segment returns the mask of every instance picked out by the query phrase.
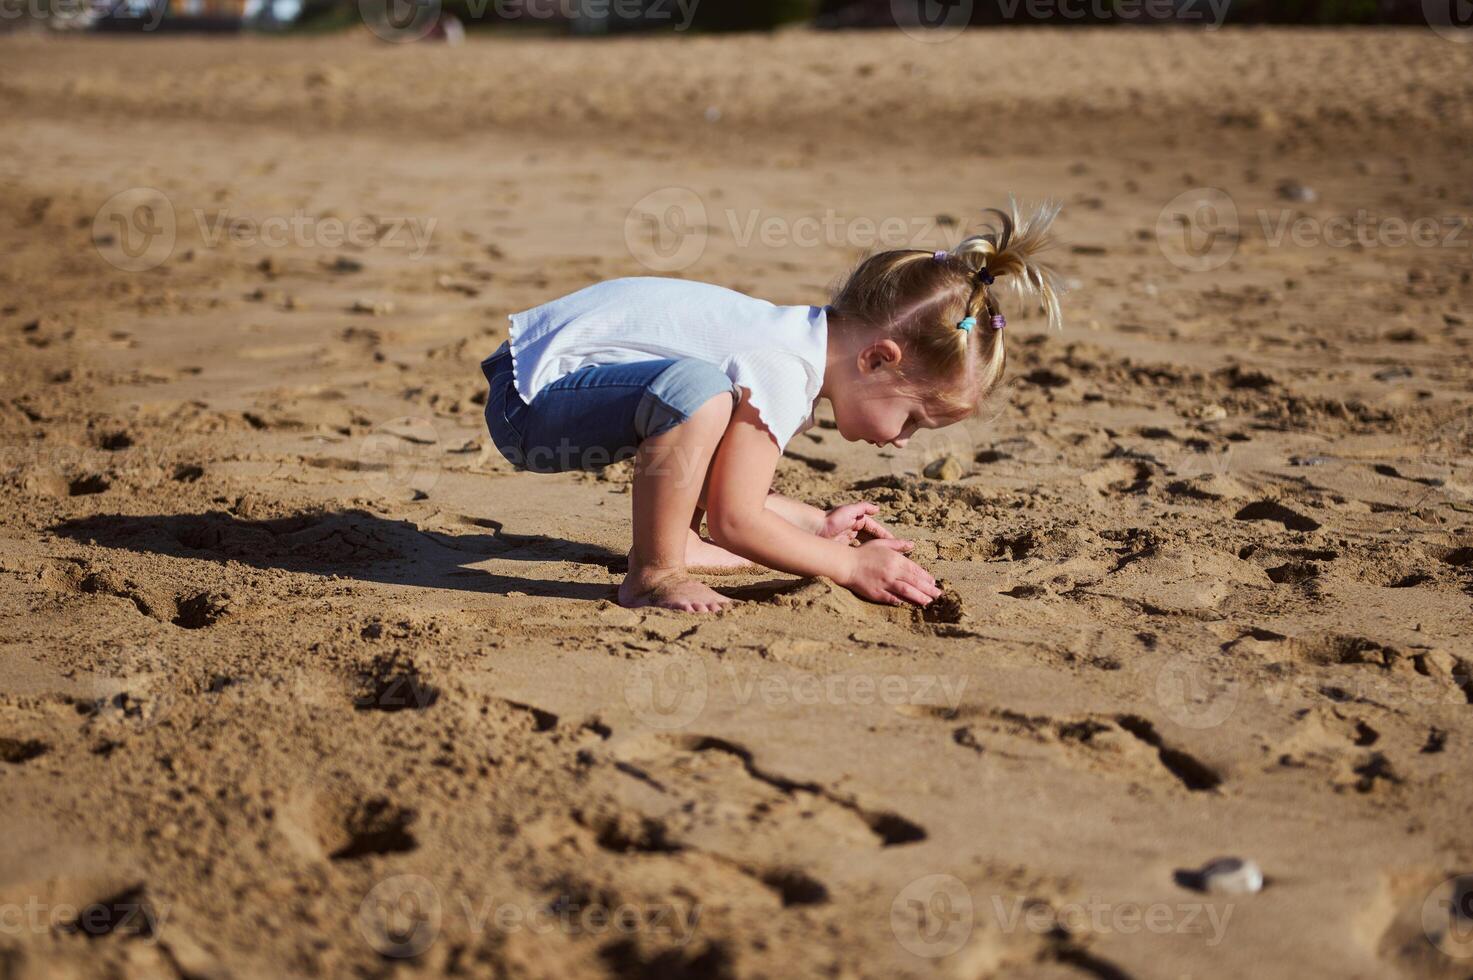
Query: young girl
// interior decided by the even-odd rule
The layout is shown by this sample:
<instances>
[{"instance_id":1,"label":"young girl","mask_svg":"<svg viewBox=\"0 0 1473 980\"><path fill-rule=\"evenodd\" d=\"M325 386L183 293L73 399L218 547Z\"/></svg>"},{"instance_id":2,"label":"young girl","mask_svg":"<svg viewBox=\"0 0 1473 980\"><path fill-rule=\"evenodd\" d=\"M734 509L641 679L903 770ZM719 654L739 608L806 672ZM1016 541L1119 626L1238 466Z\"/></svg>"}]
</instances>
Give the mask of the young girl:
<instances>
[{"instance_id":1,"label":"young girl","mask_svg":"<svg viewBox=\"0 0 1473 980\"><path fill-rule=\"evenodd\" d=\"M485 416L496 447L516 466L539 473L598 468L633 456L633 545L619 603L708 613L730 605L729 600L690 575L687 568L757 563L795 575L826 576L872 602L928 604L940 593L932 576L903 554L914 547L875 522L876 506L860 501L827 512L770 492L777 459L793 436L812 426L815 400L828 398L842 438L902 448L919 428L939 428L969 418L1003 375L1005 322L997 297L1003 284L1039 300L1052 326L1061 320L1052 273L1033 259L1049 242L1048 230L1058 207L1044 207L1025 220L1014 206L1011 214L993 210L1001 222L949 251L894 250L872 255L852 272L827 306L778 306L715 285L663 278L619 278L511 316L510 339L481 365L490 387ZM711 540L699 536L703 517Z\"/></svg>"}]
</instances>

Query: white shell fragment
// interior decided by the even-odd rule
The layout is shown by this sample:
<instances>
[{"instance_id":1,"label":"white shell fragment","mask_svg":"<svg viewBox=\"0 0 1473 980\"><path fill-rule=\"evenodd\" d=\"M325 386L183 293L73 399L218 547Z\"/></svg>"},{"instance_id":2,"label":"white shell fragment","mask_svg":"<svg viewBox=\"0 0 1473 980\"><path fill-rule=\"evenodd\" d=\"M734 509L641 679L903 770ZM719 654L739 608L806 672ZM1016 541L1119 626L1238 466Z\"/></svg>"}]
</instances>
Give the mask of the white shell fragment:
<instances>
[{"instance_id":1,"label":"white shell fragment","mask_svg":"<svg viewBox=\"0 0 1473 980\"><path fill-rule=\"evenodd\" d=\"M1264 882L1263 874L1257 863L1246 859L1227 857L1213 860L1201 868L1196 874L1199 889L1207 893L1240 895L1256 893L1262 889Z\"/></svg>"},{"instance_id":2,"label":"white shell fragment","mask_svg":"<svg viewBox=\"0 0 1473 980\"><path fill-rule=\"evenodd\" d=\"M1283 199L1300 203L1312 204L1319 200L1319 194L1315 189L1297 181L1289 180L1281 183L1278 188L1279 194Z\"/></svg>"}]
</instances>

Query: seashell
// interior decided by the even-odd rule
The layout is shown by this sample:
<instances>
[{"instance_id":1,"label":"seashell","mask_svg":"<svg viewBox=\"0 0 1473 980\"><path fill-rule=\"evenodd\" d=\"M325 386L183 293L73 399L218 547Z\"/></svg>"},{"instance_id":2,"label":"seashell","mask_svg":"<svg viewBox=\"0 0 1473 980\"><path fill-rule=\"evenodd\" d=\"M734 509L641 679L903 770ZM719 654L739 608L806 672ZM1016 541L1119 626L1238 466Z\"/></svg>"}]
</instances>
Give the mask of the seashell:
<instances>
[{"instance_id":1,"label":"seashell","mask_svg":"<svg viewBox=\"0 0 1473 980\"><path fill-rule=\"evenodd\" d=\"M1210 861L1199 869L1192 871L1177 871L1176 878L1177 882L1196 891L1213 894L1242 895L1257 893L1264 887L1264 876L1259 866L1252 860L1233 857L1223 857Z\"/></svg>"}]
</instances>

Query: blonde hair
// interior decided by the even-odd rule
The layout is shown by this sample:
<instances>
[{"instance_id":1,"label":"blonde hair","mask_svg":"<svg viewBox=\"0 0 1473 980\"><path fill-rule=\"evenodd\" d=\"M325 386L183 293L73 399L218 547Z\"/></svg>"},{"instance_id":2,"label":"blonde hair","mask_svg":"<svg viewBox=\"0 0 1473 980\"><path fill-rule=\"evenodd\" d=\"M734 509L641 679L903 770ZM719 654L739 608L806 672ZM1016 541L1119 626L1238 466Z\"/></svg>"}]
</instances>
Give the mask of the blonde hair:
<instances>
[{"instance_id":1,"label":"blonde hair","mask_svg":"<svg viewBox=\"0 0 1473 980\"><path fill-rule=\"evenodd\" d=\"M875 331L895 341L920 367L919 373L899 368L903 383L924 395L947 415L970 416L1002 379L1006 362L1004 330L992 328L992 317L1002 315L998 294L1006 287L1020 298L1036 298L1053 329L1063 326L1054 270L1037 262L1035 256L1053 245L1050 227L1061 207L1047 202L1025 218L1014 200L1009 211L986 209L999 220L945 253L908 249L879 252L861 261L834 294L829 308L840 315L840 322ZM969 331L958 326L965 318L974 317L977 325Z\"/></svg>"}]
</instances>

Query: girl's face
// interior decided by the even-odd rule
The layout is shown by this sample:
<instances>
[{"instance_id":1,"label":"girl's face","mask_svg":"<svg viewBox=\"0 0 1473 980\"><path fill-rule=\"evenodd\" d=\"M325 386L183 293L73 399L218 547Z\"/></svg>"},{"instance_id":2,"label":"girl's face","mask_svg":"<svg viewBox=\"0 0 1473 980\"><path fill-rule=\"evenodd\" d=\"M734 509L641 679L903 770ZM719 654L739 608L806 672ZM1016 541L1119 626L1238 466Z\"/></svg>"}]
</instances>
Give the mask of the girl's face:
<instances>
[{"instance_id":1,"label":"girl's face","mask_svg":"<svg viewBox=\"0 0 1473 980\"><path fill-rule=\"evenodd\" d=\"M925 408L914 396L893 392L871 392L864 394L851 390L848 398L834 400L835 420L841 435L848 441L865 441L877 446L889 445L902 449L917 429L940 427L938 423L927 415Z\"/></svg>"},{"instance_id":2,"label":"girl's face","mask_svg":"<svg viewBox=\"0 0 1473 980\"><path fill-rule=\"evenodd\" d=\"M937 415L917 396L902 390L894 370L901 357L900 349L892 341L886 340L870 346L843 367L848 369L831 386L829 395L839 432L846 440L868 442L877 446L888 445L903 449L913 434L920 428L940 428L958 420Z\"/></svg>"}]
</instances>

